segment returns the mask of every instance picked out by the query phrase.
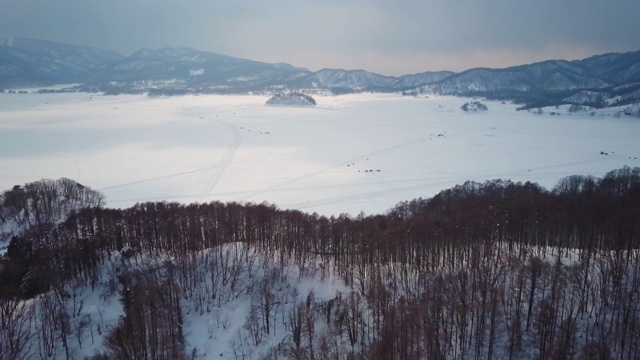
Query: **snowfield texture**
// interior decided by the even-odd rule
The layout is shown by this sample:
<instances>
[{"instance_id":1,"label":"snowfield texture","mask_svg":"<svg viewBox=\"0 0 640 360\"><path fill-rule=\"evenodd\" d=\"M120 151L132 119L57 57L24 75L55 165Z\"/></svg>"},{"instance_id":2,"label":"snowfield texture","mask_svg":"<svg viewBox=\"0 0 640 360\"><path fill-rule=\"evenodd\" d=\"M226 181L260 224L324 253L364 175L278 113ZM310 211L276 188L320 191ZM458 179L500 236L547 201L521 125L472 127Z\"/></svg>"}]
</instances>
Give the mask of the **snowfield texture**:
<instances>
[{"instance_id":1,"label":"snowfield texture","mask_svg":"<svg viewBox=\"0 0 640 360\"><path fill-rule=\"evenodd\" d=\"M43 178L69 178L103 192L109 207L125 207L144 201L206 202L210 201L271 202L282 208L291 208L328 215L346 212L355 215L362 211L369 214L383 212L401 201L419 197L429 197L444 189L469 180L480 181L497 178L534 181L550 189L560 177L575 174L599 176L607 171L624 166L640 167L640 120L627 107L572 113L563 107L517 112L514 104L485 101L490 111L467 114L459 108L472 99L449 97L404 97L394 94L363 94L316 98L318 105L314 107L264 107L267 96L219 96L149 97L141 95L108 96L80 93L67 94L0 94L0 188L5 189Z\"/></svg>"}]
</instances>

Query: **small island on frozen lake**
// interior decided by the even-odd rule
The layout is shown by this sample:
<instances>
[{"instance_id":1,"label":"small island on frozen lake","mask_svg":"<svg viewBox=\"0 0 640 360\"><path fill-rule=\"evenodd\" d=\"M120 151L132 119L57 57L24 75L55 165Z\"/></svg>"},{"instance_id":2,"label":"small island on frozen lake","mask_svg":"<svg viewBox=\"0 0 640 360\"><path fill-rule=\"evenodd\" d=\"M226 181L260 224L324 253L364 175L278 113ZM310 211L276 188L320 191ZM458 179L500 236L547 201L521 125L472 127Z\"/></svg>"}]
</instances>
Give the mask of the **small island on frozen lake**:
<instances>
[{"instance_id":1,"label":"small island on frozen lake","mask_svg":"<svg viewBox=\"0 0 640 360\"><path fill-rule=\"evenodd\" d=\"M299 106L312 106L316 105L316 101L310 96L302 93L296 92L289 92L287 93L278 93L271 97L266 103L268 105L276 105Z\"/></svg>"},{"instance_id":2,"label":"small island on frozen lake","mask_svg":"<svg viewBox=\"0 0 640 360\"><path fill-rule=\"evenodd\" d=\"M461 109L466 112L472 111L470 112L487 111L489 107L485 104L481 102L477 101L473 101L465 103L461 107Z\"/></svg>"}]
</instances>

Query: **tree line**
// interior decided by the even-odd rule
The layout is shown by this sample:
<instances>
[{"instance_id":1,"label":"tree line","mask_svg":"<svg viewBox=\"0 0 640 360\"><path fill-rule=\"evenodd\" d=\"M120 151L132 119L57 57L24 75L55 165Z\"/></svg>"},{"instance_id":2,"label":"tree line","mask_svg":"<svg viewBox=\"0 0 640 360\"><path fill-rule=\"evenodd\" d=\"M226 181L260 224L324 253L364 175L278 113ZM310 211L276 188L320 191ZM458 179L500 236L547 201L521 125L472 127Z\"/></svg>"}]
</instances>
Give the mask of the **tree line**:
<instances>
[{"instance_id":1,"label":"tree line","mask_svg":"<svg viewBox=\"0 0 640 360\"><path fill-rule=\"evenodd\" d=\"M183 204L167 202L141 203L127 209L105 209L98 193L84 206L54 205L63 192L54 195L15 188L2 194L3 216L33 222L22 234L13 238L0 271L0 325L0 352L19 359L29 338L36 339L43 359L54 341L66 343L74 336L70 324L74 284L95 287L107 281L121 296L125 311L122 321L111 328L107 337L107 352L95 358L189 358L180 326L184 311L199 311L203 316L243 293L253 293L256 298L245 327L234 343L238 359L247 356L247 345L256 345L273 330L275 318L279 316L290 334L285 343L269 352L264 358L319 359L528 358L631 359L640 358L640 233L640 168L623 167L599 177L571 176L560 180L551 191L533 183L502 180L470 182L443 191L433 197L402 202L383 214L328 217L280 208L272 204L232 203ZM288 283L283 270L286 264L296 264L302 274L339 275L352 290L331 300L317 300L311 293L304 299L271 291L276 285ZM111 275L100 269L118 253L126 263L145 258L172 259L142 268L129 266ZM41 309L25 311L22 299L44 296ZM59 212L58 208L69 209L65 222L53 222ZM280 266L280 273L268 270L264 258ZM284 309L287 295L295 305ZM38 323L37 331L23 322Z\"/></svg>"}]
</instances>

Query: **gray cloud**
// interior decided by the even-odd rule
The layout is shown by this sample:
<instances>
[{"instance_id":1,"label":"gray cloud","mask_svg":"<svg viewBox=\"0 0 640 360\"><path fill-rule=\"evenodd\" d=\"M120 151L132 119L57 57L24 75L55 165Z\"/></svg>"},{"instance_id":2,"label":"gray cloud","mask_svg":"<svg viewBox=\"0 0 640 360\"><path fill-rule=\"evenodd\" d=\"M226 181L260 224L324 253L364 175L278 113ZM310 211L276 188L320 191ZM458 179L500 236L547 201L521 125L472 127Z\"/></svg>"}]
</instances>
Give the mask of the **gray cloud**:
<instances>
[{"instance_id":1,"label":"gray cloud","mask_svg":"<svg viewBox=\"0 0 640 360\"><path fill-rule=\"evenodd\" d=\"M142 48L160 48L165 46L184 45L204 50L269 62L286 62L316 70L323 67L360 68L387 74L398 74L432 70L460 70L478 66L499 67L554 58L574 59L611 51L628 51L640 49L640 29L636 18L640 10L640 2L633 0L604 1L598 0L435 0L413 1L408 0L294 1L247 0L243 1L201 0L0 0L0 36L24 36L111 49L127 54Z\"/></svg>"}]
</instances>

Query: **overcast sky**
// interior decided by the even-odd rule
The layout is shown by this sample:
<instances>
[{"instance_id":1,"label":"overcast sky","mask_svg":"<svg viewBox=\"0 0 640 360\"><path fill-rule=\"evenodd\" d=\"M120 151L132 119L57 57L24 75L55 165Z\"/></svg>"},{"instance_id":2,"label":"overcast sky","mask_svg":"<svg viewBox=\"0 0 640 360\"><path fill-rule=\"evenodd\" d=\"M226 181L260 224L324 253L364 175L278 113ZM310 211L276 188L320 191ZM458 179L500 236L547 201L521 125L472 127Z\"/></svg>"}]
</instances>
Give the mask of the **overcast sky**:
<instances>
[{"instance_id":1,"label":"overcast sky","mask_svg":"<svg viewBox=\"0 0 640 360\"><path fill-rule=\"evenodd\" d=\"M363 69L389 75L398 75L425 71L448 70L458 71L474 67L502 67L550 59L577 59L608 52L640 50L640 0L316 0L312 1L300 0L277 1L261 0L0 0L0 37L29 37L114 50L126 56L141 48L157 49L162 47L182 45L222 54L268 62L285 62L314 70L325 68Z\"/></svg>"}]
</instances>

